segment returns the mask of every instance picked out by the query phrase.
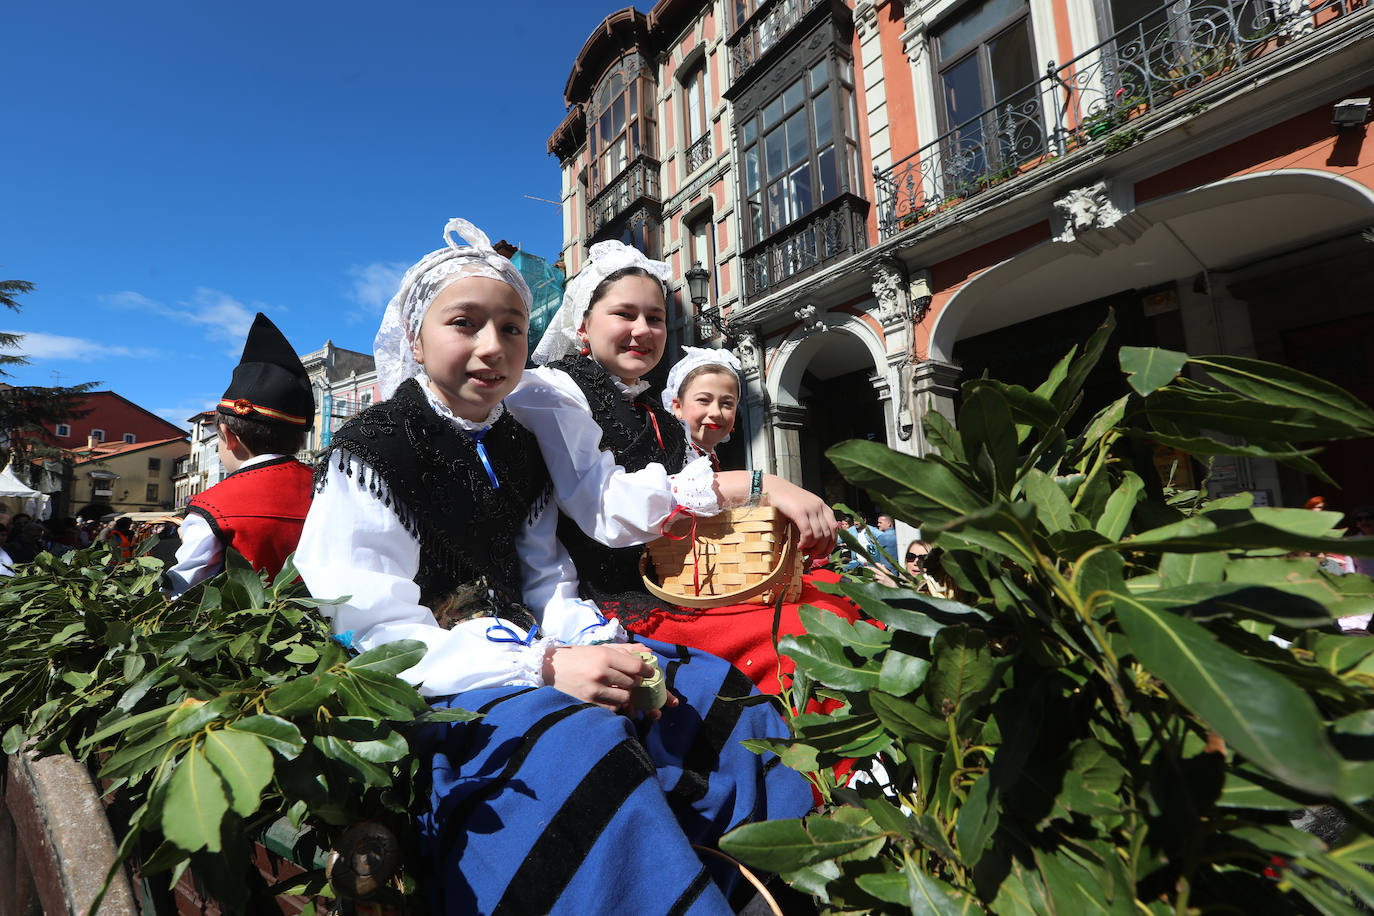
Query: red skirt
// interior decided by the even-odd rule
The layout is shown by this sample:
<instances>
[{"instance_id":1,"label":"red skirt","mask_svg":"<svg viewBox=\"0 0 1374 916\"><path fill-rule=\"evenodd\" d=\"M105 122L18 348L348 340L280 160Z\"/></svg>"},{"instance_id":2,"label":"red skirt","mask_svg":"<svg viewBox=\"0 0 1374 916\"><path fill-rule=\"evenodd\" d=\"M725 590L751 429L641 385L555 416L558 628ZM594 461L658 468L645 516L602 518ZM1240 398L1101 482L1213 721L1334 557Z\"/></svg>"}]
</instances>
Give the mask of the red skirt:
<instances>
[{"instance_id":1,"label":"red skirt","mask_svg":"<svg viewBox=\"0 0 1374 916\"><path fill-rule=\"evenodd\" d=\"M793 660L786 657L779 658L773 640L774 607L756 604L742 604L709 609L654 613L642 623L626 624L627 629L636 634L705 651L727 660L752 680L763 694L777 695L782 691L781 676L790 676L794 668ZM811 605L823 611L836 614L853 623L862 617L857 607L846 599L819 591L814 582L840 582L840 576L829 570L819 569L804 575L799 601L782 605L777 636L796 635L805 632L799 616L801 605Z\"/></svg>"}]
</instances>

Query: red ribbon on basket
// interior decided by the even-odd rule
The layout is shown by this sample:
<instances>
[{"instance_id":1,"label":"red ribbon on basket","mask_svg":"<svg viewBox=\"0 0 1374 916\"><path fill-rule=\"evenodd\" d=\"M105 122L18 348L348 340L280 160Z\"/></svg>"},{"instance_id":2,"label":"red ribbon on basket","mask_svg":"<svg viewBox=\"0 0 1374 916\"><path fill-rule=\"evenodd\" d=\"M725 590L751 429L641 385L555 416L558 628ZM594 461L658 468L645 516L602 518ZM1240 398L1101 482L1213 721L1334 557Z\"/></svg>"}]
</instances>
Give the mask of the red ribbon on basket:
<instances>
[{"instance_id":1,"label":"red ribbon on basket","mask_svg":"<svg viewBox=\"0 0 1374 916\"><path fill-rule=\"evenodd\" d=\"M696 532L697 516L693 514L679 505L674 508L661 525L661 532L664 537L675 540L680 540L690 536L692 540L693 575L695 596L700 597L698 554ZM688 515L691 519L689 535L675 536L669 532L673 521L679 514Z\"/></svg>"}]
</instances>

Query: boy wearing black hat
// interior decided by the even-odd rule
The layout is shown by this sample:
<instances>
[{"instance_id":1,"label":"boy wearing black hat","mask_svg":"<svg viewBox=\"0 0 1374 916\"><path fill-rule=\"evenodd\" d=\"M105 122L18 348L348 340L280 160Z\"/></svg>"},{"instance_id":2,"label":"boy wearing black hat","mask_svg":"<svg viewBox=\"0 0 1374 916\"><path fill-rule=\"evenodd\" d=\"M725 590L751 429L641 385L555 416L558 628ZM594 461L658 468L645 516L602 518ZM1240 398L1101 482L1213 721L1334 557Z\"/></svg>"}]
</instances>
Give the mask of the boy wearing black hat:
<instances>
[{"instance_id":1,"label":"boy wearing black hat","mask_svg":"<svg viewBox=\"0 0 1374 916\"><path fill-rule=\"evenodd\" d=\"M228 474L221 482L192 498L181 532L182 544L176 555L176 565L167 573L172 594L178 594L223 569L225 547L234 547L257 569L275 578L289 554L295 550L312 494L312 469L292 457L303 445L315 413L309 378L298 356L282 333L260 312L250 330L241 359L217 408L218 451Z\"/></svg>"}]
</instances>

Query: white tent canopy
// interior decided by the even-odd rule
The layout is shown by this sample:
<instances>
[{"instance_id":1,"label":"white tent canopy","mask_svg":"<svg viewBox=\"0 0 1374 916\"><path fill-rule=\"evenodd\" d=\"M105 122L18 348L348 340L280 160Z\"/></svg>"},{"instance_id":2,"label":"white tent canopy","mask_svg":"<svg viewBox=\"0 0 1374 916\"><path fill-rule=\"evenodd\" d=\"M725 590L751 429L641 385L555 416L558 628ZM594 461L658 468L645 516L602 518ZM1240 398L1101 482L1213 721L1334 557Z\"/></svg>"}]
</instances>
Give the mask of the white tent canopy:
<instances>
[{"instance_id":1,"label":"white tent canopy","mask_svg":"<svg viewBox=\"0 0 1374 916\"><path fill-rule=\"evenodd\" d=\"M22 511L37 519L46 520L51 513L51 502L50 497L25 484L14 474L11 466L6 466L0 473L0 499L19 501L22 505Z\"/></svg>"}]
</instances>

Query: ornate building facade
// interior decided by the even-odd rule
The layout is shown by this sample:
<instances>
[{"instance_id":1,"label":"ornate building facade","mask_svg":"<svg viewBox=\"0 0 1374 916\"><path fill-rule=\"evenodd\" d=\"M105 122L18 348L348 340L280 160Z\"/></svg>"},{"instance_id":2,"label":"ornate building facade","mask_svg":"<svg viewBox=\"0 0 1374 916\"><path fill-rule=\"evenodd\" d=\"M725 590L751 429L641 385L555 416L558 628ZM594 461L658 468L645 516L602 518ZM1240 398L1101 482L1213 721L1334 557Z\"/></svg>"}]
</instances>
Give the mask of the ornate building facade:
<instances>
[{"instance_id":1,"label":"ornate building facade","mask_svg":"<svg viewBox=\"0 0 1374 916\"><path fill-rule=\"evenodd\" d=\"M855 500L822 458L825 447L847 438L870 438L918 455L929 450L919 420L926 410L955 411L960 379L983 373L1032 386L1111 309L1119 327L1114 343L1273 358L1322 375L1374 401L1374 140L1367 136L1374 85L1374 14L1366 0L1156 2L1129 0L663 0L646 13L621 9L598 24L574 64L563 95L570 111L548 144L563 165L564 259L572 276L595 240L620 237L670 261L679 279L697 262L709 268L713 285L702 316L679 290L674 342L711 341L735 346L749 373L747 460L837 499ZM1312 482L1265 462L1219 459L1207 481L1215 492L1250 491L1274 504L1300 504ZM1346 489L1342 503L1374 502L1371 446L1358 443L1327 450L1326 468ZM1113 364L1091 396L1104 396L1120 380Z\"/></svg>"}]
</instances>

